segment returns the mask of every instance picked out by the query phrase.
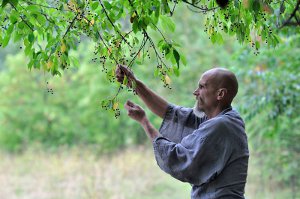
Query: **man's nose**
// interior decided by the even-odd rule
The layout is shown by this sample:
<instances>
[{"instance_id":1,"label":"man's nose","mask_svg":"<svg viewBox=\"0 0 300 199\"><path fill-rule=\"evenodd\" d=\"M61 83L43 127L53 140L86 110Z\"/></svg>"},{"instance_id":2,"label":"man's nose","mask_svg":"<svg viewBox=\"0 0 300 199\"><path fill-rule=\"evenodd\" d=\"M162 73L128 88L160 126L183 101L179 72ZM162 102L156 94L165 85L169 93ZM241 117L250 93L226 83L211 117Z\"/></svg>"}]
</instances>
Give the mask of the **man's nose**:
<instances>
[{"instance_id":1,"label":"man's nose","mask_svg":"<svg viewBox=\"0 0 300 199\"><path fill-rule=\"evenodd\" d=\"M196 89L193 93L193 95L198 96L199 92L198 94L198 89Z\"/></svg>"}]
</instances>

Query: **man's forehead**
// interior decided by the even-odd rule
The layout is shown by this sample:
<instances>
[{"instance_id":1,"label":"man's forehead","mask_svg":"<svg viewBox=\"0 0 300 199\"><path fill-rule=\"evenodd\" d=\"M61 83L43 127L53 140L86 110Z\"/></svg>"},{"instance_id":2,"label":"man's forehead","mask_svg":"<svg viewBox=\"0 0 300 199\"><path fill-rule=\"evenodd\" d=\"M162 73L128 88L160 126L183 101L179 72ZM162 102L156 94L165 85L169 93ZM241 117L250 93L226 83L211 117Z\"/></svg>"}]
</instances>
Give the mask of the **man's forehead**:
<instances>
[{"instance_id":1,"label":"man's forehead","mask_svg":"<svg viewBox=\"0 0 300 199\"><path fill-rule=\"evenodd\" d=\"M207 74L203 74L198 82L198 84L202 84L203 85L207 84L209 77Z\"/></svg>"}]
</instances>

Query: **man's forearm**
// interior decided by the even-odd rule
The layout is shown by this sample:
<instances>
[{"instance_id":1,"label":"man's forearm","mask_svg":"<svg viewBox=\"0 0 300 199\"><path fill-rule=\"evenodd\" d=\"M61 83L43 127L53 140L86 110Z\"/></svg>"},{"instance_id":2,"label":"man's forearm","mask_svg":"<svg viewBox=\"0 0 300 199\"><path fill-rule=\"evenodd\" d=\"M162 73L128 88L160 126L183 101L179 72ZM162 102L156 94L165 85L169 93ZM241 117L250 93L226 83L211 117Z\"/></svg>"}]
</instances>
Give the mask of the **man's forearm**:
<instances>
[{"instance_id":1,"label":"man's forearm","mask_svg":"<svg viewBox=\"0 0 300 199\"><path fill-rule=\"evenodd\" d=\"M150 122L146 117L145 119L143 119L140 123L144 129L147 135L152 141L161 134L159 134L159 133Z\"/></svg>"},{"instance_id":2,"label":"man's forearm","mask_svg":"<svg viewBox=\"0 0 300 199\"><path fill-rule=\"evenodd\" d=\"M145 85L139 80L137 80L136 83L136 91L138 95L143 101L150 110L155 114L162 118L163 118L167 110L168 104L168 103L166 100L159 96L153 91Z\"/></svg>"}]
</instances>

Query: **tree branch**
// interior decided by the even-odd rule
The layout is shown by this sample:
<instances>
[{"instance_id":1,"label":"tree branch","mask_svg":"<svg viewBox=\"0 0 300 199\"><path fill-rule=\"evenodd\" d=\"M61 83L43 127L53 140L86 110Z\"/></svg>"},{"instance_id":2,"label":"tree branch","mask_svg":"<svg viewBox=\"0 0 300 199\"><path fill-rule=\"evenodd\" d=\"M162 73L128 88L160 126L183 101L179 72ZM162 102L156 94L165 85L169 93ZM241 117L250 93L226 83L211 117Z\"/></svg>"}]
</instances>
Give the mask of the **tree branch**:
<instances>
[{"instance_id":1,"label":"tree branch","mask_svg":"<svg viewBox=\"0 0 300 199\"><path fill-rule=\"evenodd\" d=\"M146 38L147 36L147 38L150 42L152 47L154 50L158 63L159 63L159 61L167 68L168 68L166 64L162 61L164 60L162 59L157 51L157 50L153 41L145 29L143 29L143 33ZM139 18L139 16L132 3L131 0L128 0L128 1L130 5L134 10L135 13L138 18Z\"/></svg>"},{"instance_id":2,"label":"tree branch","mask_svg":"<svg viewBox=\"0 0 300 199\"><path fill-rule=\"evenodd\" d=\"M300 4L300 0L298 0L296 5L293 11L287 20L284 22L283 23L279 28L280 29L284 27L285 26L293 24L296 24L297 27L299 25L298 21L296 22L291 22L292 18L295 17L297 21L296 12L298 11Z\"/></svg>"},{"instance_id":3,"label":"tree branch","mask_svg":"<svg viewBox=\"0 0 300 199\"><path fill-rule=\"evenodd\" d=\"M195 3L192 3L186 0L183 0L181 1L199 10L201 11L199 12L206 12L214 10L218 8L220 7L216 7L210 8L211 9L201 7L196 4L199 2L199 1Z\"/></svg>"},{"instance_id":4,"label":"tree branch","mask_svg":"<svg viewBox=\"0 0 300 199\"><path fill-rule=\"evenodd\" d=\"M67 33L68 33L70 29L73 25L75 22L75 21L77 18L79 14L79 12L77 12L71 23L69 25L64 35L63 36L64 39Z\"/></svg>"},{"instance_id":5,"label":"tree branch","mask_svg":"<svg viewBox=\"0 0 300 199\"><path fill-rule=\"evenodd\" d=\"M22 16L20 14L20 17L25 24L33 31L34 31L34 30ZM15 9L18 13L18 11L15 6L11 3L8 3Z\"/></svg>"},{"instance_id":6,"label":"tree branch","mask_svg":"<svg viewBox=\"0 0 300 199\"><path fill-rule=\"evenodd\" d=\"M138 51L132 59L128 65L129 68L132 66L133 62L144 47L146 45L148 38L149 37L145 36L141 45Z\"/></svg>"},{"instance_id":7,"label":"tree branch","mask_svg":"<svg viewBox=\"0 0 300 199\"><path fill-rule=\"evenodd\" d=\"M40 10L40 15L41 13L44 17L45 15L46 20L55 25L55 22L51 19L49 19L47 15L41 11ZM19 2L20 7L24 9L23 10L27 11L26 10ZM32 5L34 4L30 4L30 2L29 1L29 4ZM41 6L42 7L41 5L37 5L37 6ZM27 3L28 3L28 2L27 1Z\"/></svg>"},{"instance_id":8,"label":"tree branch","mask_svg":"<svg viewBox=\"0 0 300 199\"><path fill-rule=\"evenodd\" d=\"M122 37L122 41L123 39L124 41L128 46L132 48L132 46L130 44L118 30L115 26L114 24L108 15L107 11L104 6L101 0L99 0L99 2L104 11L105 14L107 18L111 24L114 28L114 30Z\"/></svg>"},{"instance_id":9,"label":"tree branch","mask_svg":"<svg viewBox=\"0 0 300 199\"><path fill-rule=\"evenodd\" d=\"M27 4L34 5L46 8L51 9L59 10L58 9L58 8L44 5L30 2L29 0L27 3L26 1Z\"/></svg>"}]
</instances>

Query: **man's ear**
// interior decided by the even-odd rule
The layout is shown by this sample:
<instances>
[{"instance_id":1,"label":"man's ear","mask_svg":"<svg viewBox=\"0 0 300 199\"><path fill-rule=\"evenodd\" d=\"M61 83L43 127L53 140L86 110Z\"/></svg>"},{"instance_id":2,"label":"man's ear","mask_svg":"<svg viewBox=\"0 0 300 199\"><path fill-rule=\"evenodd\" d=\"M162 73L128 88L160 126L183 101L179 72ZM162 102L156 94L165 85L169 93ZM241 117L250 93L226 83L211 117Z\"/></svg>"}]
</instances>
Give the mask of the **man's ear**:
<instances>
[{"instance_id":1,"label":"man's ear","mask_svg":"<svg viewBox=\"0 0 300 199\"><path fill-rule=\"evenodd\" d=\"M220 88L218 91L217 96L217 100L222 100L225 96L227 93L227 89L225 88Z\"/></svg>"}]
</instances>

